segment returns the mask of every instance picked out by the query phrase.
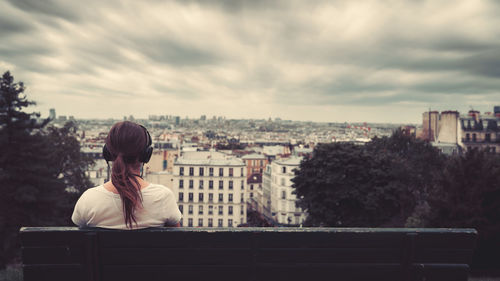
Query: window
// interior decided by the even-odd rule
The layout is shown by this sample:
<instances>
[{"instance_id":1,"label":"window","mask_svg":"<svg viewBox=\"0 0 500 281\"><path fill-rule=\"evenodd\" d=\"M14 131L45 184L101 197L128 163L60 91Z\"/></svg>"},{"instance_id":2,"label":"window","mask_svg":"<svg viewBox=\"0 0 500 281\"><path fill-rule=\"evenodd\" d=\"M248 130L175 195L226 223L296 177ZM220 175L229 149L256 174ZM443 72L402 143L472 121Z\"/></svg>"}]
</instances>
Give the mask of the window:
<instances>
[{"instance_id":1,"label":"window","mask_svg":"<svg viewBox=\"0 0 500 281\"><path fill-rule=\"evenodd\" d=\"M228 227L232 227L233 225L233 220L232 219L228 219Z\"/></svg>"},{"instance_id":2,"label":"window","mask_svg":"<svg viewBox=\"0 0 500 281\"><path fill-rule=\"evenodd\" d=\"M263 166L263 160L260 160L260 166Z\"/></svg>"},{"instance_id":3,"label":"window","mask_svg":"<svg viewBox=\"0 0 500 281\"><path fill-rule=\"evenodd\" d=\"M201 167L199 169L199 176L203 176L204 174L204 169L205 168Z\"/></svg>"},{"instance_id":4,"label":"window","mask_svg":"<svg viewBox=\"0 0 500 281\"><path fill-rule=\"evenodd\" d=\"M209 176L211 176L211 178L214 174L214 169L213 168L209 168Z\"/></svg>"},{"instance_id":5,"label":"window","mask_svg":"<svg viewBox=\"0 0 500 281\"><path fill-rule=\"evenodd\" d=\"M193 214L193 205L189 205L188 208L188 214Z\"/></svg>"},{"instance_id":6,"label":"window","mask_svg":"<svg viewBox=\"0 0 500 281\"><path fill-rule=\"evenodd\" d=\"M201 217L198 221L198 226L201 227L203 226L203 220Z\"/></svg>"},{"instance_id":7,"label":"window","mask_svg":"<svg viewBox=\"0 0 500 281\"><path fill-rule=\"evenodd\" d=\"M229 177L233 177L233 168L229 168Z\"/></svg>"},{"instance_id":8,"label":"window","mask_svg":"<svg viewBox=\"0 0 500 281\"><path fill-rule=\"evenodd\" d=\"M221 193L219 194L219 198L218 202L223 202L223 194Z\"/></svg>"},{"instance_id":9,"label":"window","mask_svg":"<svg viewBox=\"0 0 500 281\"><path fill-rule=\"evenodd\" d=\"M253 190L254 188L252 183L250 186L250 190Z\"/></svg>"},{"instance_id":10,"label":"window","mask_svg":"<svg viewBox=\"0 0 500 281\"><path fill-rule=\"evenodd\" d=\"M213 189L213 180L209 180L209 189Z\"/></svg>"},{"instance_id":11,"label":"window","mask_svg":"<svg viewBox=\"0 0 500 281\"><path fill-rule=\"evenodd\" d=\"M228 214L231 215L233 214L233 206L228 206Z\"/></svg>"},{"instance_id":12,"label":"window","mask_svg":"<svg viewBox=\"0 0 500 281\"><path fill-rule=\"evenodd\" d=\"M233 182L231 179L229 182L229 189L232 190L233 188Z\"/></svg>"},{"instance_id":13,"label":"window","mask_svg":"<svg viewBox=\"0 0 500 281\"><path fill-rule=\"evenodd\" d=\"M223 189L223 182L221 179L219 182L219 189Z\"/></svg>"},{"instance_id":14,"label":"window","mask_svg":"<svg viewBox=\"0 0 500 281\"><path fill-rule=\"evenodd\" d=\"M222 177L224 173L223 172L224 169L223 168L219 168L219 176L221 176Z\"/></svg>"},{"instance_id":15,"label":"window","mask_svg":"<svg viewBox=\"0 0 500 281\"><path fill-rule=\"evenodd\" d=\"M193 189L194 184L193 180L189 180L189 188L192 189Z\"/></svg>"},{"instance_id":16,"label":"window","mask_svg":"<svg viewBox=\"0 0 500 281\"><path fill-rule=\"evenodd\" d=\"M244 203L244 194L241 194L241 198L240 202L243 203Z\"/></svg>"},{"instance_id":17,"label":"window","mask_svg":"<svg viewBox=\"0 0 500 281\"><path fill-rule=\"evenodd\" d=\"M184 167L180 167L179 170L179 175L182 176L184 175Z\"/></svg>"},{"instance_id":18,"label":"window","mask_svg":"<svg viewBox=\"0 0 500 281\"><path fill-rule=\"evenodd\" d=\"M218 227L223 227L223 219L218 219Z\"/></svg>"},{"instance_id":19,"label":"window","mask_svg":"<svg viewBox=\"0 0 500 281\"><path fill-rule=\"evenodd\" d=\"M208 220L208 227L213 227L213 220L214 219L210 218Z\"/></svg>"},{"instance_id":20,"label":"window","mask_svg":"<svg viewBox=\"0 0 500 281\"><path fill-rule=\"evenodd\" d=\"M218 213L219 215L223 215L223 206L219 206L218 209Z\"/></svg>"},{"instance_id":21,"label":"window","mask_svg":"<svg viewBox=\"0 0 500 281\"><path fill-rule=\"evenodd\" d=\"M229 194L228 200L229 202L233 202L233 194Z\"/></svg>"},{"instance_id":22,"label":"window","mask_svg":"<svg viewBox=\"0 0 500 281\"><path fill-rule=\"evenodd\" d=\"M198 202L203 202L204 200L204 194L203 193L199 193L199 197Z\"/></svg>"},{"instance_id":23,"label":"window","mask_svg":"<svg viewBox=\"0 0 500 281\"><path fill-rule=\"evenodd\" d=\"M181 228L183 225L183 218L181 218L180 223L179 221Z\"/></svg>"},{"instance_id":24,"label":"window","mask_svg":"<svg viewBox=\"0 0 500 281\"><path fill-rule=\"evenodd\" d=\"M244 206L242 205L240 209L240 214L243 215L244 215Z\"/></svg>"},{"instance_id":25,"label":"window","mask_svg":"<svg viewBox=\"0 0 500 281\"><path fill-rule=\"evenodd\" d=\"M240 171L240 176L243 177L244 175L244 170L242 167Z\"/></svg>"},{"instance_id":26,"label":"window","mask_svg":"<svg viewBox=\"0 0 500 281\"><path fill-rule=\"evenodd\" d=\"M211 205L209 205L208 209L208 213L209 215L213 215L213 206Z\"/></svg>"},{"instance_id":27,"label":"window","mask_svg":"<svg viewBox=\"0 0 500 281\"><path fill-rule=\"evenodd\" d=\"M189 167L189 176L194 176L194 168L193 167Z\"/></svg>"},{"instance_id":28,"label":"window","mask_svg":"<svg viewBox=\"0 0 500 281\"><path fill-rule=\"evenodd\" d=\"M180 204L179 206L179 210L181 213L182 215L183 213L183 205Z\"/></svg>"},{"instance_id":29,"label":"window","mask_svg":"<svg viewBox=\"0 0 500 281\"><path fill-rule=\"evenodd\" d=\"M203 205L199 205L199 210L198 214L203 214Z\"/></svg>"},{"instance_id":30,"label":"window","mask_svg":"<svg viewBox=\"0 0 500 281\"><path fill-rule=\"evenodd\" d=\"M179 181L179 188L182 189L184 185L184 182L181 178Z\"/></svg>"},{"instance_id":31,"label":"window","mask_svg":"<svg viewBox=\"0 0 500 281\"><path fill-rule=\"evenodd\" d=\"M286 167L282 167L282 173L286 173Z\"/></svg>"},{"instance_id":32,"label":"window","mask_svg":"<svg viewBox=\"0 0 500 281\"><path fill-rule=\"evenodd\" d=\"M486 142L490 142L491 140L491 134L490 133L486 133L485 136L485 140Z\"/></svg>"},{"instance_id":33,"label":"window","mask_svg":"<svg viewBox=\"0 0 500 281\"><path fill-rule=\"evenodd\" d=\"M189 202L192 202L193 200L193 193L190 193L188 194L189 198L188 197Z\"/></svg>"},{"instance_id":34,"label":"window","mask_svg":"<svg viewBox=\"0 0 500 281\"><path fill-rule=\"evenodd\" d=\"M282 192L282 197L281 195L282 199L286 199L286 192L284 189Z\"/></svg>"},{"instance_id":35,"label":"window","mask_svg":"<svg viewBox=\"0 0 500 281\"><path fill-rule=\"evenodd\" d=\"M474 132L472 135L472 141L475 142L476 142L477 138L476 140L476 135Z\"/></svg>"},{"instance_id":36,"label":"window","mask_svg":"<svg viewBox=\"0 0 500 281\"><path fill-rule=\"evenodd\" d=\"M466 133L466 141L470 141L470 134L468 133Z\"/></svg>"},{"instance_id":37,"label":"window","mask_svg":"<svg viewBox=\"0 0 500 281\"><path fill-rule=\"evenodd\" d=\"M183 202L184 196L183 197L183 192L179 192L179 202Z\"/></svg>"},{"instance_id":38,"label":"window","mask_svg":"<svg viewBox=\"0 0 500 281\"><path fill-rule=\"evenodd\" d=\"M208 198L209 202L213 202L213 193L209 193L208 195L209 197Z\"/></svg>"},{"instance_id":39,"label":"window","mask_svg":"<svg viewBox=\"0 0 500 281\"><path fill-rule=\"evenodd\" d=\"M204 185L204 181L202 180L200 180L199 183L199 189L203 189Z\"/></svg>"},{"instance_id":40,"label":"window","mask_svg":"<svg viewBox=\"0 0 500 281\"><path fill-rule=\"evenodd\" d=\"M188 227L193 227L193 220L194 219L190 218L188 220Z\"/></svg>"},{"instance_id":41,"label":"window","mask_svg":"<svg viewBox=\"0 0 500 281\"><path fill-rule=\"evenodd\" d=\"M250 198L253 198L253 192L250 192Z\"/></svg>"},{"instance_id":42,"label":"window","mask_svg":"<svg viewBox=\"0 0 500 281\"><path fill-rule=\"evenodd\" d=\"M241 190L244 190L244 182L242 179L241 184Z\"/></svg>"}]
</instances>

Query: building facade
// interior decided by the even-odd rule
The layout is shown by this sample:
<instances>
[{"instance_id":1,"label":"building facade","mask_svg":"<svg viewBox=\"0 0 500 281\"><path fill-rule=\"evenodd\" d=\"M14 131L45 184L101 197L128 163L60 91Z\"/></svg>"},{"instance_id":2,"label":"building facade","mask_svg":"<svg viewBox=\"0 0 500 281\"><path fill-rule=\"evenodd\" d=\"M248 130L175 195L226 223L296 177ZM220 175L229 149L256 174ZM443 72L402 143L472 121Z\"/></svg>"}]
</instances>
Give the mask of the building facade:
<instances>
[{"instance_id":1,"label":"building facade","mask_svg":"<svg viewBox=\"0 0 500 281\"><path fill-rule=\"evenodd\" d=\"M173 173L173 185L172 189L178 200L178 204L183 216L181 225L185 227L235 227L246 222L246 167L242 160L213 151L198 151L194 152L185 152L174 162Z\"/></svg>"},{"instance_id":2,"label":"building facade","mask_svg":"<svg viewBox=\"0 0 500 281\"><path fill-rule=\"evenodd\" d=\"M277 159L267 166L263 176L263 203L265 211L264 216L267 210L267 216L278 224L289 225L300 225L305 221L307 214L300 208L296 207L296 203L297 199L295 194L292 194L293 191L291 179L295 177L294 170L299 168L300 162L303 158L295 157L291 157L289 158Z\"/></svg>"},{"instance_id":3,"label":"building facade","mask_svg":"<svg viewBox=\"0 0 500 281\"><path fill-rule=\"evenodd\" d=\"M474 149L479 149L494 153L500 153L500 106L494 106L494 112L487 112L482 114L478 111L472 110L465 114L460 114L456 111L444 111L440 113L436 111L432 111L423 113L423 124L419 137L428 141L443 152L447 154L455 154Z\"/></svg>"},{"instance_id":4,"label":"building facade","mask_svg":"<svg viewBox=\"0 0 500 281\"><path fill-rule=\"evenodd\" d=\"M263 172L268 163L267 157L262 154L253 153L253 154L246 155L242 157L242 159L245 163L247 172L247 176L249 177L255 173L259 173L261 176Z\"/></svg>"}]
</instances>

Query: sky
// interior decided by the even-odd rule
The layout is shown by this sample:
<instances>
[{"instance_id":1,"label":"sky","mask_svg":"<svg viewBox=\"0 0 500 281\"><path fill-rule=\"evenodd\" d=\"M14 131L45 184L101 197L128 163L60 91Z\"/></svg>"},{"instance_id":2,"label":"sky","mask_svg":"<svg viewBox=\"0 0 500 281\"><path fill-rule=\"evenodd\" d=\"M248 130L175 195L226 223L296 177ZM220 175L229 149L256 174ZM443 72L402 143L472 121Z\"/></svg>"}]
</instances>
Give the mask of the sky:
<instances>
[{"instance_id":1,"label":"sky","mask_svg":"<svg viewBox=\"0 0 500 281\"><path fill-rule=\"evenodd\" d=\"M141 1L95 0L78 1L56 0L0 0L0 72L10 71L16 80L25 82L27 98L38 102L33 109L48 117L49 108L55 108L58 115L72 115L78 118L120 118L131 115L139 119L152 115L175 115L193 118L216 115L228 118L276 118L307 121L338 122L422 123L422 113L428 110L457 110L464 114L472 108L485 113L500 103L500 1L433 1L412 0L408 1L262 0L145 0Z\"/></svg>"}]
</instances>

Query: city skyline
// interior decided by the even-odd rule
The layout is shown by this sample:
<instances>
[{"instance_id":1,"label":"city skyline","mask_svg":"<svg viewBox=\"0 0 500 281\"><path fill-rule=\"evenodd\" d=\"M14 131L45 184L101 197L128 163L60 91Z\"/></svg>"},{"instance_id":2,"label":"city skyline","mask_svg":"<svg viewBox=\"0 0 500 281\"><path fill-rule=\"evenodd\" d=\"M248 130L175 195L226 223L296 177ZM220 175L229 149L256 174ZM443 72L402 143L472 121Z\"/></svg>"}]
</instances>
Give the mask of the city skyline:
<instances>
[{"instance_id":1,"label":"city skyline","mask_svg":"<svg viewBox=\"0 0 500 281\"><path fill-rule=\"evenodd\" d=\"M421 123L421 113L429 110L457 110L464 114L471 108L484 112L491 111L500 99L500 20L497 16L500 11L500 4L493 1L452 1L426 2L404 1L306 1L142 1L137 3L118 1L73 2L59 1L0 0L0 35L4 39L0 51L0 72L10 70L15 79L26 84L28 98L39 104L31 109L47 117L50 108L55 108L58 115L72 115L78 118L121 119L132 114L137 118L146 118L150 115L171 115L191 118L225 116L229 119L255 119L280 118L286 120L328 122Z\"/></svg>"}]
</instances>

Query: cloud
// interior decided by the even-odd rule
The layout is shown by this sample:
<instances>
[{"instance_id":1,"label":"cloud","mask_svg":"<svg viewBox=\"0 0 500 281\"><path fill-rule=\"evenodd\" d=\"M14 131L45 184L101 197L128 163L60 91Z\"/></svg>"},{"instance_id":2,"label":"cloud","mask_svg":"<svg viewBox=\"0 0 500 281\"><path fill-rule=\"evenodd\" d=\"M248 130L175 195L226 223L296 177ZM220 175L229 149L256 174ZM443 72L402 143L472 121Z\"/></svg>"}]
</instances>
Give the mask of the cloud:
<instances>
[{"instance_id":1,"label":"cloud","mask_svg":"<svg viewBox=\"0 0 500 281\"><path fill-rule=\"evenodd\" d=\"M27 84L41 111L54 107L63 114L85 117L120 117L134 112L134 104L138 104L149 113L198 116L203 114L242 117L292 116L296 119L331 121L359 118L364 112L376 121L400 120L395 115L401 107L406 109L407 121L419 121L418 110L425 111L428 107L465 110L476 101L488 111L500 97L500 17L500 5L494 1L317 1L188 0L124 2L116 0L79 2L58 0L0 0L0 36L4 39L0 47L0 66L12 66L13 75ZM112 105L99 111L92 107L96 100L101 104ZM71 98L78 99L78 108L71 103ZM337 108L332 116L326 108Z\"/></svg>"}]
</instances>

